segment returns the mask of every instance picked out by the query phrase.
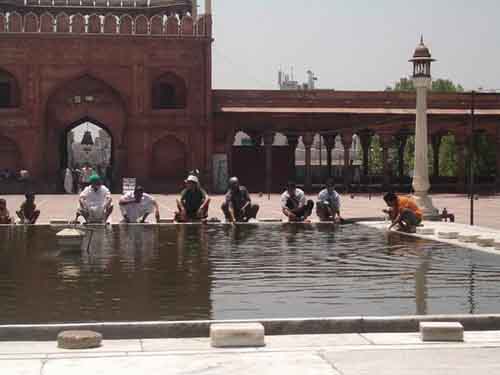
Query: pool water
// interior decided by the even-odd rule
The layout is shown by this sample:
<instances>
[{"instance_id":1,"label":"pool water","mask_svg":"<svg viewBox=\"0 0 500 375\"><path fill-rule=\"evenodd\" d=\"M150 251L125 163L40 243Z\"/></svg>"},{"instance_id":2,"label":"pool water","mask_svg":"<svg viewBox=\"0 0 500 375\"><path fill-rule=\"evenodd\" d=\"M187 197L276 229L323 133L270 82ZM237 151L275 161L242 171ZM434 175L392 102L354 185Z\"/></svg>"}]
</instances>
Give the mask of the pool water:
<instances>
[{"instance_id":1,"label":"pool water","mask_svg":"<svg viewBox=\"0 0 500 375\"><path fill-rule=\"evenodd\" d=\"M348 225L336 228L330 225L299 225L267 224L235 226L216 225L150 226L119 226L95 230L88 252L64 253L57 246L54 229L47 227L0 228L0 323L25 323L114 321L270 318L461 313L491 313L500 311L500 256L455 247L445 244L383 232L359 225Z\"/></svg>"}]
</instances>

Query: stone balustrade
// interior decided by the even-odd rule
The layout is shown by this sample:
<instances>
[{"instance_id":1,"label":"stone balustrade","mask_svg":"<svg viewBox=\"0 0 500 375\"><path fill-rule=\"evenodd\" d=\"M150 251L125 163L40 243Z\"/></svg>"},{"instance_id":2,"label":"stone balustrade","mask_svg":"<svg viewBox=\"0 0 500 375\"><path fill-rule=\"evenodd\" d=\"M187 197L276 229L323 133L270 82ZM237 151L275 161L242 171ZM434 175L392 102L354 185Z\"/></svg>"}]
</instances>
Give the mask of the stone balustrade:
<instances>
[{"instance_id":1,"label":"stone balustrade","mask_svg":"<svg viewBox=\"0 0 500 375\"><path fill-rule=\"evenodd\" d=\"M50 13L44 13L40 15L29 13L22 15L16 12L0 13L0 33L62 33L85 34L120 34L133 35L160 35L180 37L203 37L210 36L209 17L202 16L195 22L190 15L186 15L181 18L175 15L160 15L148 16L143 14L135 15L96 14L86 15L79 14L69 15L65 13L54 15Z\"/></svg>"}]
</instances>

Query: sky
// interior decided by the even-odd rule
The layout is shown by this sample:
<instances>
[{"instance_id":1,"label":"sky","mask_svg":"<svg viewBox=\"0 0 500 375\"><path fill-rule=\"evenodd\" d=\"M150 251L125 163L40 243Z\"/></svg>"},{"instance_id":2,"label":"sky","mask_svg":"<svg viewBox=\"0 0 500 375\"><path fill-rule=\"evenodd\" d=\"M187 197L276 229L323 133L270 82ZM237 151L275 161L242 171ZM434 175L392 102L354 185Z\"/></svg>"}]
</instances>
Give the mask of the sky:
<instances>
[{"instance_id":1,"label":"sky","mask_svg":"<svg viewBox=\"0 0 500 375\"><path fill-rule=\"evenodd\" d=\"M287 72L293 66L296 79L303 83L306 79L306 70L311 69L318 77L317 88L343 90L380 90L412 72L409 61L421 35L436 60L432 68L433 78L445 78L461 84L467 89L500 89L500 0L257 0L213 0L214 35L213 54L213 88L218 89L277 89L277 72L280 66ZM203 0L199 2L203 12Z\"/></svg>"}]
</instances>

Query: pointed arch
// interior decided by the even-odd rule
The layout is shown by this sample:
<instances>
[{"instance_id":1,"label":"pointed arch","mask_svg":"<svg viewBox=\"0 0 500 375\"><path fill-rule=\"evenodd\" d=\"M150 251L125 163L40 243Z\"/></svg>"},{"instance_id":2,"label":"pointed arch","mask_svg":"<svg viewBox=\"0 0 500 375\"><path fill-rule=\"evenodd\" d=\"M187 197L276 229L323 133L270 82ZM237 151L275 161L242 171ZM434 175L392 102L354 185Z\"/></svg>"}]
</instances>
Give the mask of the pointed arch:
<instances>
[{"instance_id":1,"label":"pointed arch","mask_svg":"<svg viewBox=\"0 0 500 375\"><path fill-rule=\"evenodd\" d=\"M19 13L15 12L11 12L9 16L8 29L9 32L13 33L18 32L22 32L22 17Z\"/></svg>"},{"instance_id":2,"label":"pointed arch","mask_svg":"<svg viewBox=\"0 0 500 375\"><path fill-rule=\"evenodd\" d=\"M151 33L152 35L156 35L163 34L164 32L163 16L159 15L157 15L151 18Z\"/></svg>"},{"instance_id":3,"label":"pointed arch","mask_svg":"<svg viewBox=\"0 0 500 375\"><path fill-rule=\"evenodd\" d=\"M72 33L81 34L85 33L85 20L83 15L81 14L76 14L71 17L71 31Z\"/></svg>"},{"instance_id":4,"label":"pointed arch","mask_svg":"<svg viewBox=\"0 0 500 375\"><path fill-rule=\"evenodd\" d=\"M178 35L179 33L179 22L177 17L175 16L170 16L167 18L166 25L166 34L169 35Z\"/></svg>"},{"instance_id":5,"label":"pointed arch","mask_svg":"<svg viewBox=\"0 0 500 375\"><path fill-rule=\"evenodd\" d=\"M117 18L115 15L111 14L107 14L104 18L104 33L111 34L116 34L118 25Z\"/></svg>"},{"instance_id":6,"label":"pointed arch","mask_svg":"<svg viewBox=\"0 0 500 375\"><path fill-rule=\"evenodd\" d=\"M52 14L48 13L43 13L40 17L40 31L43 33L49 33L54 32L54 25L55 23Z\"/></svg>"},{"instance_id":7,"label":"pointed arch","mask_svg":"<svg viewBox=\"0 0 500 375\"><path fill-rule=\"evenodd\" d=\"M147 17L143 15L140 15L136 17L135 22L135 34L148 34L149 30L148 29L148 21Z\"/></svg>"},{"instance_id":8,"label":"pointed arch","mask_svg":"<svg viewBox=\"0 0 500 375\"><path fill-rule=\"evenodd\" d=\"M181 31L182 35L191 36L194 34L194 22L192 17L190 16L192 15L187 15L182 18L181 29Z\"/></svg>"},{"instance_id":9,"label":"pointed arch","mask_svg":"<svg viewBox=\"0 0 500 375\"><path fill-rule=\"evenodd\" d=\"M184 79L172 72L166 72L155 79L152 84L152 109L178 109L186 107L187 99L187 88Z\"/></svg>"},{"instance_id":10,"label":"pointed arch","mask_svg":"<svg viewBox=\"0 0 500 375\"><path fill-rule=\"evenodd\" d=\"M56 20L56 32L61 33L69 33L70 31L70 20L69 16L65 13L61 13L57 15Z\"/></svg>"},{"instance_id":11,"label":"pointed arch","mask_svg":"<svg viewBox=\"0 0 500 375\"><path fill-rule=\"evenodd\" d=\"M101 33L102 26L100 16L96 14L93 14L89 16L88 21L88 28L87 32L92 34L96 34Z\"/></svg>"},{"instance_id":12,"label":"pointed arch","mask_svg":"<svg viewBox=\"0 0 500 375\"><path fill-rule=\"evenodd\" d=\"M15 76L6 70L0 68L0 108L15 108L20 106L20 101L21 97L20 92L20 87L17 80Z\"/></svg>"},{"instance_id":13,"label":"pointed arch","mask_svg":"<svg viewBox=\"0 0 500 375\"><path fill-rule=\"evenodd\" d=\"M6 18L4 13L0 13L0 33L2 33L6 31Z\"/></svg>"},{"instance_id":14,"label":"pointed arch","mask_svg":"<svg viewBox=\"0 0 500 375\"><path fill-rule=\"evenodd\" d=\"M121 16L120 20L119 31L120 34L132 34L133 32L133 20L131 16L127 14Z\"/></svg>"},{"instance_id":15,"label":"pointed arch","mask_svg":"<svg viewBox=\"0 0 500 375\"><path fill-rule=\"evenodd\" d=\"M24 17L24 32L35 33L39 32L39 19L37 15L33 13L29 12L31 13L27 13Z\"/></svg>"}]
</instances>

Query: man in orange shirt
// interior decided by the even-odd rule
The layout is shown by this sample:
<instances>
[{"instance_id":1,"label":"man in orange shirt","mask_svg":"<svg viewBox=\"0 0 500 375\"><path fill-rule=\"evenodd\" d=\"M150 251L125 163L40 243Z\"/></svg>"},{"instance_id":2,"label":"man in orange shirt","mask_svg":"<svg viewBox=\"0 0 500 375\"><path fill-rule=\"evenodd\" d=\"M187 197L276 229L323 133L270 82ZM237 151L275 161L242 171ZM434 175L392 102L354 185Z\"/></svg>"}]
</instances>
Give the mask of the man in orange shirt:
<instances>
[{"instance_id":1,"label":"man in orange shirt","mask_svg":"<svg viewBox=\"0 0 500 375\"><path fill-rule=\"evenodd\" d=\"M400 230L409 233L416 233L416 227L422 222L422 212L417 205L414 199L410 197L397 196L395 193L389 192L384 195L384 200L390 209L383 211L388 214L392 222L388 229L391 230L394 226L398 225L398 230Z\"/></svg>"}]
</instances>

